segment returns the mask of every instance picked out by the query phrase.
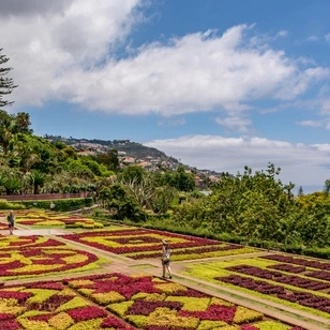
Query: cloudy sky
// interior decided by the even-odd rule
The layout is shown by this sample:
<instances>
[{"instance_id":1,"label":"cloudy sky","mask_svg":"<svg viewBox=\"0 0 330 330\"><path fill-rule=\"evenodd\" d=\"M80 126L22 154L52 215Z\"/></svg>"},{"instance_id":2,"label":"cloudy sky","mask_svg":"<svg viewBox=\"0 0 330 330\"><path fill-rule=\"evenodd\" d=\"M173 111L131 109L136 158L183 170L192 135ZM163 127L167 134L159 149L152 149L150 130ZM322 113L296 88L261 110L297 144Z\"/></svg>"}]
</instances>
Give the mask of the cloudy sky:
<instances>
[{"instance_id":1,"label":"cloudy sky","mask_svg":"<svg viewBox=\"0 0 330 330\"><path fill-rule=\"evenodd\" d=\"M25 111L30 113L35 133L39 135L50 134L81 138L128 139L155 147L191 166L235 173L247 165L256 170L265 169L270 161L282 169L281 179L286 183L291 181L308 192L321 189L325 181L330 175L330 0L280 0L271 2L262 0L93 0L0 0L1 6L0 48L11 58L9 63L13 70L10 75L19 86L10 96L16 105L6 109L10 112Z\"/></svg>"}]
</instances>

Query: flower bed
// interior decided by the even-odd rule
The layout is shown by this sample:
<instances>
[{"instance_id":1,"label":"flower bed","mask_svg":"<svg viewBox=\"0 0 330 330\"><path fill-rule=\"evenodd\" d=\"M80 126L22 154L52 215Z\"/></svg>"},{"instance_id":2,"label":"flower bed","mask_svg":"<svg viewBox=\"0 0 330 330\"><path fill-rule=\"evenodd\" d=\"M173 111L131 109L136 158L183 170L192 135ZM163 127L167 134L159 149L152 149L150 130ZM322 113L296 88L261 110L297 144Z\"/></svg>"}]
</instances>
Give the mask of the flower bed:
<instances>
[{"instance_id":1,"label":"flower bed","mask_svg":"<svg viewBox=\"0 0 330 330\"><path fill-rule=\"evenodd\" d=\"M131 277L116 273L105 276L94 276L65 280L70 288L92 300L98 304L106 307L106 309L128 322L141 329L155 330L160 329L211 329L222 328L242 329L248 325L255 327L250 329L262 329L258 327L264 320L263 314L228 302L188 288L180 284L173 283L149 276ZM284 330L292 327L273 321L273 325L282 326Z\"/></svg>"},{"instance_id":2,"label":"flower bed","mask_svg":"<svg viewBox=\"0 0 330 330\"><path fill-rule=\"evenodd\" d=\"M122 254L133 259L141 259L160 258L161 254L161 240L165 238L169 242L171 249L171 258L173 261L178 260L182 260L221 256L226 255L238 254L255 252L256 249L230 244L225 244L215 240L164 232L153 230L138 229L130 228L129 230L125 229L114 231L108 231L90 232L73 234L62 236L68 239L110 252L118 254Z\"/></svg>"},{"instance_id":3,"label":"flower bed","mask_svg":"<svg viewBox=\"0 0 330 330\"><path fill-rule=\"evenodd\" d=\"M2 222L0 222L0 230L8 230L8 223Z\"/></svg>"},{"instance_id":4,"label":"flower bed","mask_svg":"<svg viewBox=\"0 0 330 330\"><path fill-rule=\"evenodd\" d=\"M0 309L4 312L0 313L0 328L8 330L29 329L33 330L42 329L84 329L88 330L101 329L114 329L131 330L135 329L115 316L110 314L103 308L95 305L90 301L81 297L75 292L60 282L39 282L17 286L13 286L0 290Z\"/></svg>"},{"instance_id":5,"label":"flower bed","mask_svg":"<svg viewBox=\"0 0 330 330\"><path fill-rule=\"evenodd\" d=\"M330 272L330 262L325 262L311 259L307 258L297 257L293 257L279 254L275 254L275 255L266 256L262 257L263 259L277 261L283 263L293 264L301 266L309 267L314 268L325 270L329 270Z\"/></svg>"},{"instance_id":6,"label":"flower bed","mask_svg":"<svg viewBox=\"0 0 330 330\"><path fill-rule=\"evenodd\" d=\"M56 240L37 236L20 237L14 236L8 236L4 237L0 237L0 278L6 280L23 277L29 277L37 275L61 272L80 271L96 269L100 267L99 264L103 263L104 259L99 259L95 254L85 251L78 250L70 248L66 245Z\"/></svg>"},{"instance_id":7,"label":"flower bed","mask_svg":"<svg viewBox=\"0 0 330 330\"><path fill-rule=\"evenodd\" d=\"M263 258L253 258L251 259L239 259L228 261L203 263L203 265L189 265L186 274L224 286L228 286L237 290L256 295L269 300L283 304L326 318L330 319L330 296L329 291L330 283L327 281L312 279L308 277L311 274L318 278L325 277L325 271L311 272L307 268L304 273L294 273L297 275L292 275L288 274L287 270L297 271L295 266L292 270L290 266L284 267L281 258L279 265L285 270L272 270L276 265L276 261Z\"/></svg>"},{"instance_id":8,"label":"flower bed","mask_svg":"<svg viewBox=\"0 0 330 330\"><path fill-rule=\"evenodd\" d=\"M6 330L33 329L63 329L78 330L111 329L132 330L136 329L155 330L187 330L227 329L256 330L260 329L297 330L301 329L289 326L274 320L266 319L263 314L187 288L181 285L172 283L149 276L127 276L117 273L104 275L81 277L59 281L51 281L39 282L10 286L0 289L0 327Z\"/></svg>"},{"instance_id":9,"label":"flower bed","mask_svg":"<svg viewBox=\"0 0 330 330\"><path fill-rule=\"evenodd\" d=\"M91 229L96 228L103 228L103 224L95 221L92 219L83 217L62 215L52 212L35 212L37 211L23 214L16 214L16 222L23 225L35 227L58 227L81 228Z\"/></svg>"}]
</instances>

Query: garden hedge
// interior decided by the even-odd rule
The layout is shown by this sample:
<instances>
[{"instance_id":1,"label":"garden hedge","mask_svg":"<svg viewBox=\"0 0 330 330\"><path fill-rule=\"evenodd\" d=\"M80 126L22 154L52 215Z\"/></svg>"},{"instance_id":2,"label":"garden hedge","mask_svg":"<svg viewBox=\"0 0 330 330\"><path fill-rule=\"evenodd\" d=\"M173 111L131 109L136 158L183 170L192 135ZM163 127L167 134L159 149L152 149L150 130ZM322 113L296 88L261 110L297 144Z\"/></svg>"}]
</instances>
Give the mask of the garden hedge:
<instances>
[{"instance_id":1,"label":"garden hedge","mask_svg":"<svg viewBox=\"0 0 330 330\"><path fill-rule=\"evenodd\" d=\"M70 211L85 207L89 207L93 205L93 199L89 197L87 198L79 198L69 199L51 200L53 201L47 200L23 201L19 203L22 204L27 208L29 209L31 208L50 209L50 204L52 201L55 205L54 211Z\"/></svg>"}]
</instances>

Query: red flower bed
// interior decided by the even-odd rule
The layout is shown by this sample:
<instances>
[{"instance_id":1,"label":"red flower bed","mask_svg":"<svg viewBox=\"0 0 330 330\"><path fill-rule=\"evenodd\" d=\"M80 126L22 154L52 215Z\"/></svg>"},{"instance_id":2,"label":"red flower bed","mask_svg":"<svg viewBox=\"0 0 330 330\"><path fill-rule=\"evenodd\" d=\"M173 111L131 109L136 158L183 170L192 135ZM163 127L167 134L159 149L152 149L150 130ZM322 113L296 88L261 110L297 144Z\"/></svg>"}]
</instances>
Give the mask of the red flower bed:
<instances>
[{"instance_id":1,"label":"red flower bed","mask_svg":"<svg viewBox=\"0 0 330 330\"><path fill-rule=\"evenodd\" d=\"M108 316L106 319L105 318L101 324L101 328L114 328L120 330L132 330L136 329L132 327L131 326L124 323L124 322L113 316Z\"/></svg>"},{"instance_id":2,"label":"red flower bed","mask_svg":"<svg viewBox=\"0 0 330 330\"><path fill-rule=\"evenodd\" d=\"M85 307L72 310L68 311L68 314L77 322L85 321L91 319L107 317L107 313L102 309L98 307L94 306L87 306L89 307Z\"/></svg>"},{"instance_id":3,"label":"red flower bed","mask_svg":"<svg viewBox=\"0 0 330 330\"><path fill-rule=\"evenodd\" d=\"M114 274L108 279L103 276L83 277L83 279L92 279L95 283L88 285L84 284L83 288L94 289L94 294L101 293L105 293L109 292L114 291L119 293L127 299L129 299L134 295L139 292L152 293L158 293L162 292L154 287L154 282L152 282L152 277L148 276L143 278L134 278L120 274ZM70 286L71 280L68 280Z\"/></svg>"},{"instance_id":4,"label":"red flower bed","mask_svg":"<svg viewBox=\"0 0 330 330\"><path fill-rule=\"evenodd\" d=\"M281 255L271 255L269 256L262 256L261 258L269 260L279 261L280 262L305 266L308 267L316 268L324 270L330 270L330 263L328 262L322 262L314 260L307 259L296 257L287 256Z\"/></svg>"},{"instance_id":5,"label":"red flower bed","mask_svg":"<svg viewBox=\"0 0 330 330\"><path fill-rule=\"evenodd\" d=\"M330 313L330 299L326 297L315 296L311 293L306 292L294 291L286 292L285 288L280 286L275 285L262 281L254 280L250 278L247 278L236 275L232 275L227 277L218 277L214 279L224 282L232 284L240 287L252 290L261 293L276 296L279 298L292 302L297 303L304 306L309 307L329 313Z\"/></svg>"},{"instance_id":6,"label":"red flower bed","mask_svg":"<svg viewBox=\"0 0 330 330\"><path fill-rule=\"evenodd\" d=\"M301 273L305 271L306 271L306 267L302 266L296 266L289 264L277 264L273 265L266 267L269 268L283 271L298 274L296 273Z\"/></svg>"},{"instance_id":7,"label":"red flower bed","mask_svg":"<svg viewBox=\"0 0 330 330\"><path fill-rule=\"evenodd\" d=\"M230 323L232 322L235 316L236 310L236 306L227 307L227 306L216 305L212 305L205 311L193 311L195 312L187 311L180 311L179 315L181 316L190 317L196 317L202 320L209 320L218 321L218 320Z\"/></svg>"},{"instance_id":8,"label":"red flower bed","mask_svg":"<svg viewBox=\"0 0 330 330\"><path fill-rule=\"evenodd\" d=\"M0 321L8 320L16 318L15 317L15 315L10 313L0 313Z\"/></svg>"},{"instance_id":9,"label":"red flower bed","mask_svg":"<svg viewBox=\"0 0 330 330\"><path fill-rule=\"evenodd\" d=\"M32 294L27 292L16 292L4 291L0 291L0 298L7 299L15 299L20 303L24 303L28 298L32 296Z\"/></svg>"},{"instance_id":10,"label":"red flower bed","mask_svg":"<svg viewBox=\"0 0 330 330\"><path fill-rule=\"evenodd\" d=\"M232 271L260 278L269 279L276 282L283 283L302 288L316 291L318 290L322 290L330 288L330 283L326 283L318 281L306 279L298 276L286 276L280 272L265 270L257 267L246 265L237 265L239 266L228 267L225 269Z\"/></svg>"},{"instance_id":11,"label":"red flower bed","mask_svg":"<svg viewBox=\"0 0 330 330\"><path fill-rule=\"evenodd\" d=\"M126 313L128 315L148 315L152 312L157 308L162 307L170 308L172 310L179 310L182 308L183 304L178 302L174 302L168 301L170 302L163 301L159 301L155 302L151 301L146 301L141 299L137 299L134 303L128 310Z\"/></svg>"},{"instance_id":12,"label":"red flower bed","mask_svg":"<svg viewBox=\"0 0 330 330\"><path fill-rule=\"evenodd\" d=\"M19 324L18 324L16 320L12 319L14 320L2 321L0 323L0 328L4 330L17 330L22 329Z\"/></svg>"}]
</instances>

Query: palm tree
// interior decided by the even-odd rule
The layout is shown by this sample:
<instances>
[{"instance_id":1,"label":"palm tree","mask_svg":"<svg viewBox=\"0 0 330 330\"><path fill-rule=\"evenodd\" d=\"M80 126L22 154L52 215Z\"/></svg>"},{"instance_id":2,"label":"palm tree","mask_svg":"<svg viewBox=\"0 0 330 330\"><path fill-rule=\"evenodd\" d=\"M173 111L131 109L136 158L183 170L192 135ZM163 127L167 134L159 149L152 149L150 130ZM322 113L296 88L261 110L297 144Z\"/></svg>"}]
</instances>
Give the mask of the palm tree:
<instances>
[{"instance_id":1,"label":"palm tree","mask_svg":"<svg viewBox=\"0 0 330 330\"><path fill-rule=\"evenodd\" d=\"M14 175L9 175L5 180L3 184L6 190L6 194L9 195L19 192L21 190L22 184L21 179Z\"/></svg>"},{"instance_id":2,"label":"palm tree","mask_svg":"<svg viewBox=\"0 0 330 330\"><path fill-rule=\"evenodd\" d=\"M28 176L30 177L30 181L33 186L33 193L35 194L39 194L39 188L43 186L45 179L45 175L42 173L36 170L35 170Z\"/></svg>"},{"instance_id":3,"label":"palm tree","mask_svg":"<svg viewBox=\"0 0 330 330\"><path fill-rule=\"evenodd\" d=\"M15 157L19 157L20 159L20 165L21 169L24 173L28 173L30 171L32 166L36 163L40 161L40 157L34 150L29 140L16 140L14 144L13 152L13 156ZM14 137L17 138L17 136Z\"/></svg>"}]
</instances>

